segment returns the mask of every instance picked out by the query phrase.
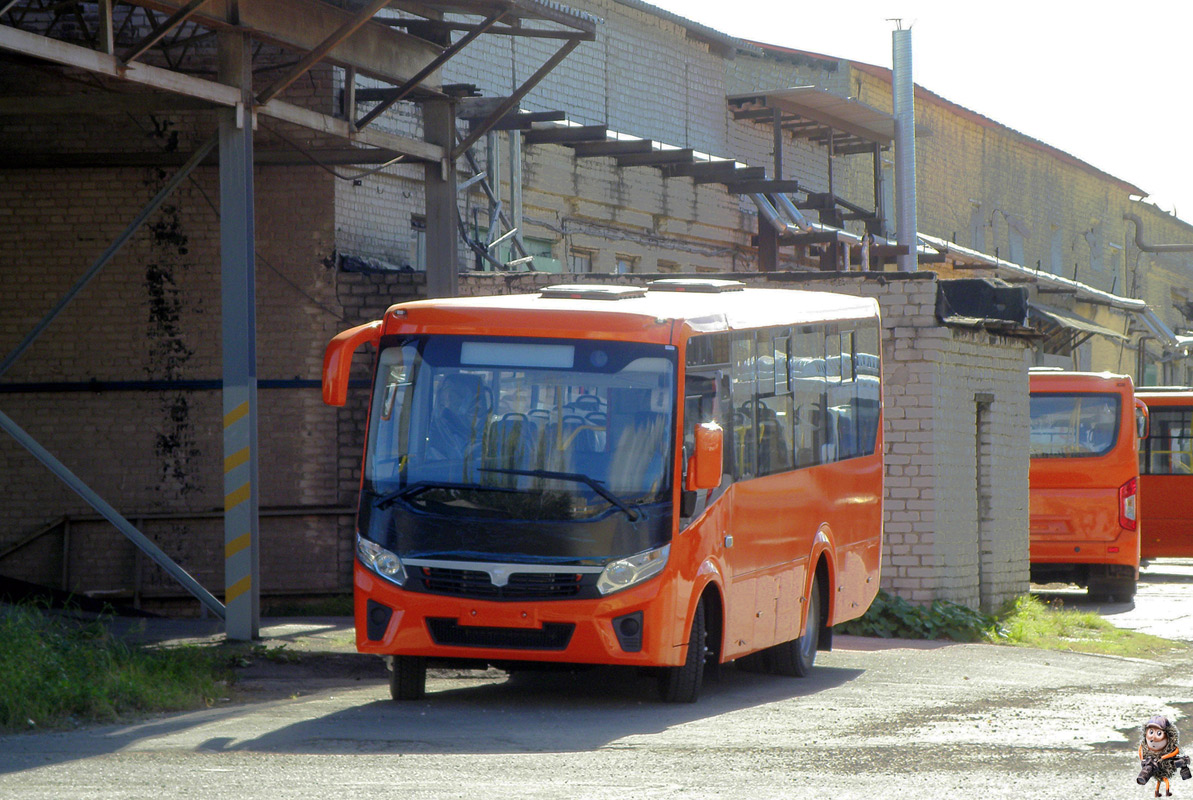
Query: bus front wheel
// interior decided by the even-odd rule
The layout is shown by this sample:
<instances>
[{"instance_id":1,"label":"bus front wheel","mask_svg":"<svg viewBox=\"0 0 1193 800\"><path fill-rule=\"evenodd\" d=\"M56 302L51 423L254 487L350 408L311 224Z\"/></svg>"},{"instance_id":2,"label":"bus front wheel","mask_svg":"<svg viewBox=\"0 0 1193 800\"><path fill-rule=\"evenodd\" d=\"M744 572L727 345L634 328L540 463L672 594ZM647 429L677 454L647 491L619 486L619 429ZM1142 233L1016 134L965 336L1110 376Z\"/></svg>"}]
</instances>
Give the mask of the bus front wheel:
<instances>
[{"instance_id":1,"label":"bus front wheel","mask_svg":"<svg viewBox=\"0 0 1193 800\"><path fill-rule=\"evenodd\" d=\"M426 672L427 668L425 657L413 656L392 656L390 663L390 691L392 699L396 701L416 700L422 698L425 693Z\"/></svg>"},{"instance_id":2,"label":"bus front wheel","mask_svg":"<svg viewBox=\"0 0 1193 800\"><path fill-rule=\"evenodd\" d=\"M690 633L685 663L676 667L663 667L659 675L659 691L662 701L672 703L691 703L697 700L702 685L706 656L706 642L707 636L705 604L703 598L698 602Z\"/></svg>"}]
</instances>

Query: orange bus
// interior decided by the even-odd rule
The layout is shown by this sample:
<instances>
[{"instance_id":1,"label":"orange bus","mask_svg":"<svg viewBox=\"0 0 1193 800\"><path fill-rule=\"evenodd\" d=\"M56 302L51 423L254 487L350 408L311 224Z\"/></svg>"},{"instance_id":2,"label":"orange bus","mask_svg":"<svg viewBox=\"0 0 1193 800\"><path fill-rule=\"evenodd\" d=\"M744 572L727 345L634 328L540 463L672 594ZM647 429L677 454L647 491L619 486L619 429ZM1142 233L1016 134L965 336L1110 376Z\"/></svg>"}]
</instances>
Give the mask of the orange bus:
<instances>
[{"instance_id":1,"label":"orange bus","mask_svg":"<svg viewBox=\"0 0 1193 800\"><path fill-rule=\"evenodd\" d=\"M352 353L366 342L377 347L357 521L355 614L358 651L387 656L395 701L423 696L428 662L523 669L535 663L629 665L656 671L663 700L692 703L700 691L705 665L745 658L776 674L802 676L811 670L817 651L831 648L831 626L865 613L879 586L883 482L878 306L874 300L829 293L749 288L734 280L657 280L644 287L561 284L536 294L415 301L392 306L381 319L341 333L329 345L324 359L324 401L344 405Z\"/></svg>"},{"instance_id":2,"label":"orange bus","mask_svg":"<svg viewBox=\"0 0 1193 800\"><path fill-rule=\"evenodd\" d=\"M1150 414L1149 431L1141 446L1139 466L1140 471L1141 525L1141 558L1193 557L1193 469L1193 387L1141 387L1135 391L1146 404Z\"/></svg>"},{"instance_id":3,"label":"orange bus","mask_svg":"<svg viewBox=\"0 0 1193 800\"><path fill-rule=\"evenodd\" d=\"M1043 583L1062 579L1086 587L1091 598L1128 600L1135 595L1140 557L1140 535L1137 512L1139 475L1138 444L1147 409L1135 401L1132 380L1125 374L1068 372L1049 369L1031 369L1030 374L1030 556L1032 581Z\"/></svg>"}]
</instances>

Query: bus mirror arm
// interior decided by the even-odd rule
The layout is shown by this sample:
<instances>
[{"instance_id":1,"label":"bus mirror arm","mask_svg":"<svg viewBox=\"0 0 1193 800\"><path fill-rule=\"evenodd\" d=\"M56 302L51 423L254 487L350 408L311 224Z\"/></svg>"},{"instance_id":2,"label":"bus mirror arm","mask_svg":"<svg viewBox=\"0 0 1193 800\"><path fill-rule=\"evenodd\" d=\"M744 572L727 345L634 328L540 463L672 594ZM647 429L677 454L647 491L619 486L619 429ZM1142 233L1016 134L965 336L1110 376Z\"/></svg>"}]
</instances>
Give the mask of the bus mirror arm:
<instances>
[{"instance_id":1,"label":"bus mirror arm","mask_svg":"<svg viewBox=\"0 0 1193 800\"><path fill-rule=\"evenodd\" d=\"M364 344L369 343L375 346L380 342L382 322L378 320L341 332L333 338L326 348L323 362L322 381L323 400L327 405L343 407L346 401L353 354Z\"/></svg>"},{"instance_id":2,"label":"bus mirror arm","mask_svg":"<svg viewBox=\"0 0 1193 800\"><path fill-rule=\"evenodd\" d=\"M722 479L723 459L723 429L713 421L697 425L694 432L694 443L693 452L688 461L686 478L684 487L686 491L693 491L716 488L720 485Z\"/></svg>"}]
</instances>

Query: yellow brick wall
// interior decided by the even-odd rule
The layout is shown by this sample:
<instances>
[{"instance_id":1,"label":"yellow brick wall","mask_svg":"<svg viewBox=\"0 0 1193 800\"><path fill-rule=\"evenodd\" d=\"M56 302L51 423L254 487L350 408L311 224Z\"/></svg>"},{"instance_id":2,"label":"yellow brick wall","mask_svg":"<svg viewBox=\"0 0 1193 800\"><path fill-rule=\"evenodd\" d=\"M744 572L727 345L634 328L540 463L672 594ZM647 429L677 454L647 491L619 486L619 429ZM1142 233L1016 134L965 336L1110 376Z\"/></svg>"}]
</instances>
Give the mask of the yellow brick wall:
<instances>
[{"instance_id":1,"label":"yellow brick wall","mask_svg":"<svg viewBox=\"0 0 1193 800\"><path fill-rule=\"evenodd\" d=\"M1193 287L1193 252L1156 254L1141 251L1134 245L1135 227L1123 217L1130 212L1144 218L1145 244L1182 243L1193 246L1193 227L1147 203L1131 199L1136 187L1033 139L920 89L916 94L917 226L921 232L1125 297L1142 298L1172 330L1184 329L1192 322L1177 310L1181 287ZM1136 373L1135 349L1101 336L1091 339L1075 367ZM885 111L892 109L889 77L854 67L850 86L859 100ZM1128 331L1128 314L1103 307L1043 294L1039 301L1068 308L1113 330ZM869 167L838 165L835 182L842 196L860 203L873 192ZM1172 369L1169 378L1187 382L1192 377L1183 365ZM925 267L950 275L951 269L926 263ZM1151 345L1150 361L1159 356L1158 347ZM956 272L960 278L974 273Z\"/></svg>"}]
</instances>

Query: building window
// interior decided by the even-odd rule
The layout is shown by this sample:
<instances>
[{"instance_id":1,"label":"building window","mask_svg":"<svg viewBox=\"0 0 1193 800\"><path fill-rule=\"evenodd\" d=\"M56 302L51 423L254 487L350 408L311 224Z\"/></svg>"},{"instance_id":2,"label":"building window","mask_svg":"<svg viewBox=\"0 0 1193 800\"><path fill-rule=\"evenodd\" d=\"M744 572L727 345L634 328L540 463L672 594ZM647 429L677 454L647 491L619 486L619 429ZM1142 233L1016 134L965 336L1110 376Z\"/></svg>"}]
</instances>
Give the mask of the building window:
<instances>
[{"instance_id":1,"label":"building window","mask_svg":"<svg viewBox=\"0 0 1193 800\"><path fill-rule=\"evenodd\" d=\"M679 264L673 261L661 259L657 260L657 270L662 273L676 273L680 271Z\"/></svg>"},{"instance_id":2,"label":"building window","mask_svg":"<svg viewBox=\"0 0 1193 800\"><path fill-rule=\"evenodd\" d=\"M1013 263L1021 265L1025 263L1025 243L1023 235L1012 227L1009 231L1009 260Z\"/></svg>"},{"instance_id":3,"label":"building window","mask_svg":"<svg viewBox=\"0 0 1193 800\"><path fill-rule=\"evenodd\" d=\"M971 210L970 227L970 237L972 249L979 252L984 252L985 248L985 239L986 223L982 208L977 206Z\"/></svg>"},{"instance_id":4,"label":"building window","mask_svg":"<svg viewBox=\"0 0 1193 800\"><path fill-rule=\"evenodd\" d=\"M1063 237L1062 230L1058 227L1054 226L1051 231L1050 246L1050 264L1049 269L1051 273L1058 275L1063 275L1065 270L1063 247Z\"/></svg>"},{"instance_id":5,"label":"building window","mask_svg":"<svg viewBox=\"0 0 1193 800\"><path fill-rule=\"evenodd\" d=\"M639 261L639 257L617 254L616 259L615 273L620 274L629 274L637 271L637 266Z\"/></svg>"},{"instance_id":6,"label":"building window","mask_svg":"<svg viewBox=\"0 0 1193 800\"><path fill-rule=\"evenodd\" d=\"M569 252L568 261L568 265L570 273L591 273L593 267L594 251L577 248L571 248Z\"/></svg>"},{"instance_id":7,"label":"building window","mask_svg":"<svg viewBox=\"0 0 1193 800\"><path fill-rule=\"evenodd\" d=\"M1084 237L1090 252L1090 268L1092 273L1100 276L1103 272L1105 268L1105 259L1104 246L1102 234L1102 226L1099 224L1094 226L1091 230L1085 233Z\"/></svg>"}]
</instances>

